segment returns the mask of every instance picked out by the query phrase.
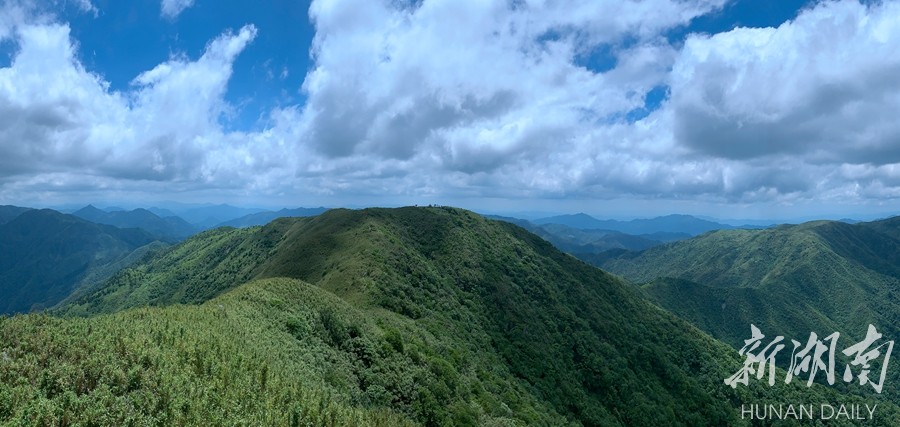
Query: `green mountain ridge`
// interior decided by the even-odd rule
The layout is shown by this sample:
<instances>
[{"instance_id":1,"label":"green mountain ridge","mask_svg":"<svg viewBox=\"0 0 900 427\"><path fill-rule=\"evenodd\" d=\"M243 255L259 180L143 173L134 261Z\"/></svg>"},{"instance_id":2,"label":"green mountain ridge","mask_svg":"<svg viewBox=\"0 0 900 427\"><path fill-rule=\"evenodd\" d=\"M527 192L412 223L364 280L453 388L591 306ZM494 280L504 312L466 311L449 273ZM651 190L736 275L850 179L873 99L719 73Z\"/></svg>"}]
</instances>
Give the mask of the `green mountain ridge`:
<instances>
[{"instance_id":1,"label":"green mountain ridge","mask_svg":"<svg viewBox=\"0 0 900 427\"><path fill-rule=\"evenodd\" d=\"M485 219L473 213L451 208L404 208L398 209L332 210L316 217L279 219L265 226L242 229L224 228L205 232L117 274L106 286L62 309L69 315L91 316L78 322L105 322L147 311L141 306L204 302L200 308L172 306L162 312L247 310L244 300L233 295L255 294L268 284L278 283L278 292L251 303L265 307L261 315L280 319L277 323L239 322L257 332L227 333L246 338L250 347L266 349L293 336L315 335L321 341L285 344L287 350L271 351L266 373L279 379L279 391L288 388L295 368L316 371L317 390L337 390L338 414L374 410L424 425L742 425L735 408L742 402L776 401L783 399L819 401L860 400L817 385L810 389L795 384L731 389L722 382L740 367L738 353L643 299L640 290L553 248L549 243L515 225ZM323 296L345 308L300 304L290 295L303 289ZM331 358L297 361L284 355L284 351L331 353ZM897 415L896 406L883 401L882 426ZM202 388L215 385L186 374ZM251 388L256 371L243 378ZM201 329L220 330L212 321ZM335 360L349 364L338 370ZM227 357L213 364L232 363Z\"/></svg>"},{"instance_id":2,"label":"green mountain ridge","mask_svg":"<svg viewBox=\"0 0 900 427\"><path fill-rule=\"evenodd\" d=\"M446 425L497 426L520 425L654 426L661 425L761 425L739 419L740 403L792 402L879 403L875 425L890 425L900 414L896 405L859 387L841 391L827 387L760 383L733 389L722 382L740 368L742 361L736 351L646 300L638 288L555 249L547 242L517 226L454 208L402 208L398 209L332 210L316 217L279 219L263 227L210 229L168 249L155 250L102 285L54 311L55 316L36 314L0 319L0 424L198 425Z\"/></svg>"},{"instance_id":3,"label":"green mountain ridge","mask_svg":"<svg viewBox=\"0 0 900 427\"><path fill-rule=\"evenodd\" d=\"M124 265L120 262L142 247L156 240L141 230L123 230L111 226L94 224L75 217L45 209L23 211L9 222L0 225L0 313L24 312L52 307L88 281L97 282L105 281L114 271L110 267Z\"/></svg>"},{"instance_id":4,"label":"green mountain ridge","mask_svg":"<svg viewBox=\"0 0 900 427\"><path fill-rule=\"evenodd\" d=\"M652 248L639 253L626 253L598 262L601 267L638 283L651 299L667 309L736 348L740 348L749 335L748 325L752 323L764 331L803 341L814 331L822 336L839 331L844 344L861 340L870 323L887 337L900 338L900 260L900 222L896 218L877 222L853 224L831 221L818 221L763 230L726 230L711 232L695 238ZM895 380L900 369L893 363L884 393L894 398L900 397L900 384Z\"/></svg>"}]
</instances>

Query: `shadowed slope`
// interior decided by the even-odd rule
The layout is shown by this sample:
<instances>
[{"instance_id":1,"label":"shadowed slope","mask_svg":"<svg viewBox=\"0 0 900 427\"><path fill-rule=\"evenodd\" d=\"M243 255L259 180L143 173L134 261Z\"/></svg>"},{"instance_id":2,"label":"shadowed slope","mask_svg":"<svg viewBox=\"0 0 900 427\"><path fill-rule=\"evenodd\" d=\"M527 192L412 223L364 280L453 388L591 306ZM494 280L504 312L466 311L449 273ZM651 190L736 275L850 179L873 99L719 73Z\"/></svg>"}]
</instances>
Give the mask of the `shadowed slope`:
<instances>
[{"instance_id":1,"label":"shadowed slope","mask_svg":"<svg viewBox=\"0 0 900 427\"><path fill-rule=\"evenodd\" d=\"M92 276L108 277L112 272L104 272L105 267L115 264L142 246L149 244L155 239L140 230L123 230L108 226L95 224L51 210L26 210L7 223L0 225L0 313L24 312L43 309L55 305L78 288L83 280Z\"/></svg>"}]
</instances>

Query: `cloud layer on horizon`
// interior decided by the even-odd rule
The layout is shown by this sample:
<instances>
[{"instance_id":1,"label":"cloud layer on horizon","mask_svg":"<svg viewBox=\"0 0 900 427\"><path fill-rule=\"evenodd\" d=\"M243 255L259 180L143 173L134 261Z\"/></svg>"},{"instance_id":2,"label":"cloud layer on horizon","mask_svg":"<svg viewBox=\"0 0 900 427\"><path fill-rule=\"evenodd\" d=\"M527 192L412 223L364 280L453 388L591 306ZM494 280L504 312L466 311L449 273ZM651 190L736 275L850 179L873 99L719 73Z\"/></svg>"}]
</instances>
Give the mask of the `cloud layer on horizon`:
<instances>
[{"instance_id":1,"label":"cloud layer on horizon","mask_svg":"<svg viewBox=\"0 0 900 427\"><path fill-rule=\"evenodd\" d=\"M0 39L18 46L9 67L0 68L0 196L13 200L27 194L55 195L95 190L140 193L207 191L280 198L294 194L520 198L669 199L748 203L814 200L882 200L900 197L900 122L894 119L900 103L900 3L822 2L775 28L738 28L718 34L690 34L681 41L670 36L696 17L721 10L726 0L571 1L459 2L314 1L308 12L317 32L311 50L313 64L303 84L304 104L273 107L262 130L236 130L228 125L238 107L224 100L236 57L252 46L258 31L251 23L236 30L223 30L196 59L177 53L134 78L126 91L113 91L98 71L84 68L69 26L28 1L0 2ZM162 1L163 15L174 19L191 1ZM653 92L666 93L659 104L649 99ZM93 3L85 2L82 11L96 13Z\"/></svg>"}]
</instances>

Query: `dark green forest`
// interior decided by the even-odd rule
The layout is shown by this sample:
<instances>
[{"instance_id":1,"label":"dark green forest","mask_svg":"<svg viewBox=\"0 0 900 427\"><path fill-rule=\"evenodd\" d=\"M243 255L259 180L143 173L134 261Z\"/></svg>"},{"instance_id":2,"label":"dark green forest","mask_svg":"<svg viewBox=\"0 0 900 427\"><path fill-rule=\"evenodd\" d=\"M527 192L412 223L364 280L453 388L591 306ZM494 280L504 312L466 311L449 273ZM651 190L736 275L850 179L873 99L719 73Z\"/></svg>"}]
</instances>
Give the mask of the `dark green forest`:
<instances>
[{"instance_id":1,"label":"dark green forest","mask_svg":"<svg viewBox=\"0 0 900 427\"><path fill-rule=\"evenodd\" d=\"M823 336L838 331L846 345L863 339L869 323L888 337L900 338L900 223L895 218L853 225L832 221L818 221L797 225L785 225L765 230L718 230L692 239L652 248L642 252L627 252L597 263L603 268L638 283L653 301L738 349L749 336L749 324L753 323L762 329L802 341L813 331ZM900 384L896 381L900 366L890 363L891 372L884 393L895 400L900 399Z\"/></svg>"},{"instance_id":2,"label":"dark green forest","mask_svg":"<svg viewBox=\"0 0 900 427\"><path fill-rule=\"evenodd\" d=\"M107 225L93 223L48 209L32 210L9 207L0 210L0 215L9 214L6 221L0 221L0 314L41 310L52 307L79 290L89 289L100 284L132 260L136 260L152 249L165 246L145 231L137 229L122 229Z\"/></svg>"}]
</instances>

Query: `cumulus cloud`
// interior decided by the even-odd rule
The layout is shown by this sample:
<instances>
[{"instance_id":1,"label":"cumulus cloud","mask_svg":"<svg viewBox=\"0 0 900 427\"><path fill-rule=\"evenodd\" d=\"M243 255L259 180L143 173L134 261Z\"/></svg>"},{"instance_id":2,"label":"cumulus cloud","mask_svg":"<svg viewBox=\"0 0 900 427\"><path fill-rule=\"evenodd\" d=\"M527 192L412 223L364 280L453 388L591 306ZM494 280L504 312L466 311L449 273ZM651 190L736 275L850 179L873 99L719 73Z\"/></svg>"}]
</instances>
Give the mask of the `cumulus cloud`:
<instances>
[{"instance_id":1,"label":"cumulus cloud","mask_svg":"<svg viewBox=\"0 0 900 427\"><path fill-rule=\"evenodd\" d=\"M234 59L256 36L256 28L248 25L236 33L226 32L209 43L201 57L194 61L183 57L174 57L135 78L132 90L122 93L109 90L109 84L97 75L85 70L76 57L68 26L61 23L17 26L15 37L19 48L10 66L0 69L0 179L31 174L62 174L95 176L113 180L193 181L200 183L214 178L205 163L211 152L233 150L237 145L225 145L218 120L229 107L223 99Z\"/></svg>"},{"instance_id":2,"label":"cumulus cloud","mask_svg":"<svg viewBox=\"0 0 900 427\"><path fill-rule=\"evenodd\" d=\"M671 99L668 106L674 118L672 131L679 145L702 157L720 159L739 166L744 171L729 184L748 194L768 188L775 196L796 193L813 199L827 194L841 194L856 199L897 193L865 190L898 184L885 171L900 163L900 123L895 118L900 100L900 2L862 4L856 1L830 1L817 4L776 28L740 28L713 35L693 35L688 38L675 63L670 77ZM846 174L848 170L866 170L864 174Z\"/></svg>"},{"instance_id":3,"label":"cumulus cloud","mask_svg":"<svg viewBox=\"0 0 900 427\"><path fill-rule=\"evenodd\" d=\"M135 77L127 91L115 92L104 79L81 66L68 25L26 18L34 13L8 2L0 10L0 37L14 40L19 47L9 68L0 68L0 190L12 191L102 188L114 192L139 187L152 191L236 190L259 195L364 195L458 197L613 199L621 197L738 202L877 199L900 197L900 123L893 117L900 106L900 3L845 0L815 3L778 28L738 28L718 34L692 34L682 41L670 42L671 30L722 7L725 0L565 1L313 1L308 14L317 31L310 52L313 63L302 85L306 103L272 108L264 130L223 131L235 108L224 100L235 59L257 36L253 25L215 37L197 59L177 54ZM163 1L163 14L173 18L192 1ZM593 67L584 60L599 51L609 53L609 66ZM650 92L665 93L663 101L649 103Z\"/></svg>"},{"instance_id":4,"label":"cumulus cloud","mask_svg":"<svg viewBox=\"0 0 900 427\"><path fill-rule=\"evenodd\" d=\"M190 7L194 4L194 0L161 0L161 12L162 16L169 19L173 19L177 17L181 12Z\"/></svg>"},{"instance_id":5,"label":"cumulus cloud","mask_svg":"<svg viewBox=\"0 0 900 427\"><path fill-rule=\"evenodd\" d=\"M892 118L900 105L899 4L895 2L864 4L851 0L815 4L777 28L740 28L714 35L693 34L680 46L674 46L660 34L722 5L708 2L568 2L463 3L425 2L403 6L370 1L365 7L351 7L341 2L315 2L309 11L317 30L313 53L316 64L303 85L310 99L302 113L309 127L300 137L318 156L340 164L366 158L371 165L393 164L421 186L423 193L439 188L532 197L615 197L627 194L653 198L709 198L732 201L792 200L848 193L862 197L893 194L881 188L893 186L884 166L900 163L900 123ZM592 70L581 65L579 59L600 46L613 52L616 64L608 70ZM625 119L631 112L643 110L649 91L667 87L662 108L636 123ZM845 165L873 164L872 172L853 180L838 171Z\"/></svg>"},{"instance_id":6,"label":"cumulus cloud","mask_svg":"<svg viewBox=\"0 0 900 427\"><path fill-rule=\"evenodd\" d=\"M530 191L577 191L571 177L552 171L577 165L549 163L550 156L565 157L580 150L580 144L595 145L594 156L614 141L582 137L642 106L648 91L663 83L677 51L660 35L663 30L686 24L693 18L721 7L722 1L677 1L659 0L641 2L597 1L543 2L426 1L417 3L328 1L313 2L309 14L317 29L312 52L316 66L307 76L303 88L309 97L303 113L310 126L304 142L326 158L366 157L381 162L399 161L420 178L430 170L447 175L446 180L459 184L458 176L470 177L474 185L491 174L499 185L514 185ZM617 67L598 73L579 64L579 58L601 46L615 52Z\"/></svg>"},{"instance_id":7,"label":"cumulus cloud","mask_svg":"<svg viewBox=\"0 0 900 427\"><path fill-rule=\"evenodd\" d=\"M675 132L680 142L699 152L730 159L745 159L786 154L804 157L813 162L867 162L882 164L900 162L900 121L894 120L900 104L900 4L894 1L865 5L852 1L822 3L776 28L741 28L711 36L695 35L687 40L672 73L672 108L676 115Z\"/></svg>"},{"instance_id":8,"label":"cumulus cloud","mask_svg":"<svg viewBox=\"0 0 900 427\"><path fill-rule=\"evenodd\" d=\"M99 9L89 0L76 0L76 5L84 12L93 14L96 17L99 13Z\"/></svg>"}]
</instances>

